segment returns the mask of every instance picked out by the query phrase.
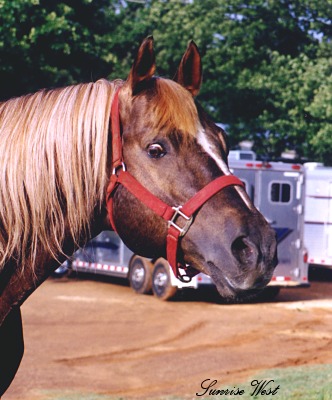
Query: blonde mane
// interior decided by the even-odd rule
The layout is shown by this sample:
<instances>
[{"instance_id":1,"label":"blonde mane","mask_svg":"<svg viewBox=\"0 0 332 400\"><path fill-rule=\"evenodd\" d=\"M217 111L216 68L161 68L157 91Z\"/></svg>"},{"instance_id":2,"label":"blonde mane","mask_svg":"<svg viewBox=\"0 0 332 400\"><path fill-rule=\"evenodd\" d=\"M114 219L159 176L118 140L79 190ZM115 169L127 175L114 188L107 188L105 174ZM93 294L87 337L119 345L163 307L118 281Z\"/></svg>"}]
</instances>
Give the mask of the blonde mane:
<instances>
[{"instance_id":1,"label":"blonde mane","mask_svg":"<svg viewBox=\"0 0 332 400\"><path fill-rule=\"evenodd\" d=\"M45 90L0 104L0 271L9 259L15 259L22 269L26 267L34 268L38 251L46 251L54 257L61 252L65 236L69 233L76 243L88 232L94 210L102 205L108 180L107 171L107 155L109 124L109 116L114 90L118 83L101 80L95 83L82 84L54 90Z\"/></svg>"}]
</instances>

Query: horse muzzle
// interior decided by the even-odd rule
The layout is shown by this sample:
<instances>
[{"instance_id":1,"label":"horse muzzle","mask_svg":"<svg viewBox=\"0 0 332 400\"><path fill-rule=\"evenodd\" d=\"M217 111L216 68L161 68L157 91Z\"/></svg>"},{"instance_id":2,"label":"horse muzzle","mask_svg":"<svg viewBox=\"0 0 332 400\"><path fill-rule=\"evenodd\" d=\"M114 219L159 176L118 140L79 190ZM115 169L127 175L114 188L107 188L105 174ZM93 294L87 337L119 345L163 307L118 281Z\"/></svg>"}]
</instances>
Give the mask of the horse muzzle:
<instances>
[{"instance_id":1,"label":"horse muzzle","mask_svg":"<svg viewBox=\"0 0 332 400\"><path fill-rule=\"evenodd\" d=\"M222 292L230 292L231 297L245 297L253 291L259 291L265 287L271 279L275 268L277 264L277 248L274 231L268 226L263 232L259 241L253 239L249 236L241 236L235 239L231 246L231 259L230 264L234 263L231 275L229 272L229 268L225 268L221 281L223 288L219 290Z\"/></svg>"},{"instance_id":2,"label":"horse muzzle","mask_svg":"<svg viewBox=\"0 0 332 400\"><path fill-rule=\"evenodd\" d=\"M257 217L256 215L249 228L245 229L240 227L218 237L212 238L205 237L201 238L200 231L198 227L196 232L192 231L193 236L189 237L191 243L183 242L185 261L193 267L209 275L212 279L223 297L228 298L246 297L254 292L262 290L270 281L277 263L277 245L274 231L266 222L262 216Z\"/></svg>"}]
</instances>

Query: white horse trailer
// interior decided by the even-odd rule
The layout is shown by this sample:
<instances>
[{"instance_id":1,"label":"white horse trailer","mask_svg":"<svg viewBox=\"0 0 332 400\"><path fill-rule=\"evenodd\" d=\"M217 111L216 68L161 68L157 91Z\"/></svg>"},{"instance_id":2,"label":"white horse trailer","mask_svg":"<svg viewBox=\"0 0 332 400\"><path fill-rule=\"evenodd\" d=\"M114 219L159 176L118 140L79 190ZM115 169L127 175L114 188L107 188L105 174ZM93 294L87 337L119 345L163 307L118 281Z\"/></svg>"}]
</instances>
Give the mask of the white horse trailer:
<instances>
[{"instance_id":1,"label":"white horse trailer","mask_svg":"<svg viewBox=\"0 0 332 400\"><path fill-rule=\"evenodd\" d=\"M308 286L308 271L307 252L303 238L304 230L304 169L302 165L275 162L247 161L238 161L230 160L230 168L245 184L247 192L255 205L274 229L275 229L278 243L278 257L279 263L275 270L270 286L286 287L293 286Z\"/></svg>"},{"instance_id":2,"label":"white horse trailer","mask_svg":"<svg viewBox=\"0 0 332 400\"><path fill-rule=\"evenodd\" d=\"M332 268L332 167L325 167L321 164L317 163L305 163L306 184L305 207L305 217L304 236L305 244L308 250L308 260L310 264L318 265L330 268Z\"/></svg>"},{"instance_id":3,"label":"white horse trailer","mask_svg":"<svg viewBox=\"0 0 332 400\"><path fill-rule=\"evenodd\" d=\"M115 232L107 231L103 231L96 237L88 242L88 244L83 248L75 252L71 260L71 268L76 271L90 273L126 278L128 277L129 269L129 264L133 254L123 243Z\"/></svg>"},{"instance_id":4,"label":"white horse trailer","mask_svg":"<svg viewBox=\"0 0 332 400\"><path fill-rule=\"evenodd\" d=\"M304 180L304 170L302 166L296 164L292 165L281 163L264 163L253 160L239 160L239 156L230 160L230 167L239 178L245 183L247 192L256 206L275 230L277 235L279 263L265 294L275 296L281 287L308 286L308 267L303 240L304 220L303 210L304 194L303 186ZM82 272L87 272L121 277L129 279L131 287L138 293L147 293L152 291L158 298L166 300L172 297L178 289L189 288L197 288L203 285L213 285L212 280L206 275L202 273L196 276L188 283L182 282L175 278L166 260L160 259L151 261L132 253L114 232L102 232L85 247L74 254L72 264L73 269Z\"/></svg>"}]
</instances>

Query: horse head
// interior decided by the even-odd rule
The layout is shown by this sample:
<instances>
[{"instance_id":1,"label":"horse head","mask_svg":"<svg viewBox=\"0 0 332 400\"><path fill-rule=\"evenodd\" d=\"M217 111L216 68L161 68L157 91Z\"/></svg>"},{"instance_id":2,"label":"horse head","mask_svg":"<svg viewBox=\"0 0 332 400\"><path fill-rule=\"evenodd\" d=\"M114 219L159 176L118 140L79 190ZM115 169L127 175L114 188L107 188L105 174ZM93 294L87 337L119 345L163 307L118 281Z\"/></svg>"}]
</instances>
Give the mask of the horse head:
<instances>
[{"instance_id":1,"label":"horse head","mask_svg":"<svg viewBox=\"0 0 332 400\"><path fill-rule=\"evenodd\" d=\"M225 132L214 124L194 98L198 94L202 79L201 59L196 44L190 42L173 80L153 76L156 68L152 37L141 44L135 61L127 79L119 91L118 99L124 162L128 171L142 186L163 202L171 206L181 206L213 181L223 176L231 176L227 161L228 149ZM270 280L277 261L275 233L253 204L241 185L229 185L216 193L197 208L177 251L177 258L180 263L210 275L222 296L231 298L245 296L265 286ZM167 222L144 204L123 185L119 185L112 195L112 221L121 238L133 251L144 256L154 258L166 255Z\"/></svg>"}]
</instances>

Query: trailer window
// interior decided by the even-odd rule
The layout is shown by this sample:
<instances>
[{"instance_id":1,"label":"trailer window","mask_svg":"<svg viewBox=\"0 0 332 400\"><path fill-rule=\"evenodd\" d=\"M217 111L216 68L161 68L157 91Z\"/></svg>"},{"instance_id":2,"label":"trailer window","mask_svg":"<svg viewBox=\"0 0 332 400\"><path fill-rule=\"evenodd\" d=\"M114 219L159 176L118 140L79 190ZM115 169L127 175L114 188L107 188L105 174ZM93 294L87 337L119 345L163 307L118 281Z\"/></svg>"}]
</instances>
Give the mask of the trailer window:
<instances>
[{"instance_id":1,"label":"trailer window","mask_svg":"<svg viewBox=\"0 0 332 400\"><path fill-rule=\"evenodd\" d=\"M270 196L270 200L275 203L289 203L291 199L291 185L287 183L286 183L275 182L271 184Z\"/></svg>"}]
</instances>

